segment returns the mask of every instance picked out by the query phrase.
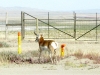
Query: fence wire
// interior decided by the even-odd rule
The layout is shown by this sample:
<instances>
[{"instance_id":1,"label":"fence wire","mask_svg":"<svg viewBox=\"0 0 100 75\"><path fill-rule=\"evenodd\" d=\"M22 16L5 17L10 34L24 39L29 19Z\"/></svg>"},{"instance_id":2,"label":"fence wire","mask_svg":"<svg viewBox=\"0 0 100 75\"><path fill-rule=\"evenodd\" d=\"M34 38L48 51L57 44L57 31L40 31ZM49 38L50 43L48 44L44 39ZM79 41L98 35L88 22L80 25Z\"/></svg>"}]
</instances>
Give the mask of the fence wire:
<instances>
[{"instance_id":1,"label":"fence wire","mask_svg":"<svg viewBox=\"0 0 100 75\"><path fill-rule=\"evenodd\" d=\"M37 24L36 17L38 20L38 27L39 33L44 35L46 39L47 38L52 39L52 38L57 39L68 39L85 40L100 40L99 37L100 39L100 26L98 26L100 23L100 14L96 13L76 13L60 12L35 12L33 13L29 13L30 15L28 15L24 13L24 17L25 33L25 38L35 38L34 32L36 29L36 22ZM17 38L17 32L21 31L21 24L22 22L21 17L21 13L0 13L0 33L1 37L0 38ZM31 15L35 17L34 18L30 16ZM17 25L18 24L20 25Z\"/></svg>"}]
</instances>

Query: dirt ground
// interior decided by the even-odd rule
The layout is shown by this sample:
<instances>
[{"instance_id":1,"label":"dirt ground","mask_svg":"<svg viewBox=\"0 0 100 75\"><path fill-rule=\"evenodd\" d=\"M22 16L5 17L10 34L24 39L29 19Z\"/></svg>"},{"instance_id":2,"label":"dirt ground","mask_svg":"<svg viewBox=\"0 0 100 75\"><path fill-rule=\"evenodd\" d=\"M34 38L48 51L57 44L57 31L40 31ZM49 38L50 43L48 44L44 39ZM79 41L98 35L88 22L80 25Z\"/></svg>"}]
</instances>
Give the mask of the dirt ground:
<instances>
[{"instance_id":1,"label":"dirt ground","mask_svg":"<svg viewBox=\"0 0 100 75\"><path fill-rule=\"evenodd\" d=\"M58 41L59 45L58 49L57 49L58 51L58 55L60 55L60 47L62 43L66 44L65 50L65 54L67 55L68 57L64 59L59 61L56 65L48 63L49 64L8 64L0 65L0 75L100 75L100 64L93 64L94 61L89 59L77 59L76 57L72 56L68 56L69 55L72 53L73 53L78 50L81 50L85 53L83 54L88 54L86 53L93 51L91 52L95 52L99 53L100 47L100 42L92 41L93 42L89 41L88 42L86 41L81 41L65 40L55 40ZM38 43L34 42L34 39L30 39L22 41L22 52L34 51L35 49L37 52L38 48ZM8 40L10 41L2 40L11 46L7 48L4 48L6 47L0 48L0 51L16 51L16 53L18 49L18 45L17 40ZM88 62L88 64L84 66L83 64L86 62Z\"/></svg>"},{"instance_id":2,"label":"dirt ground","mask_svg":"<svg viewBox=\"0 0 100 75\"><path fill-rule=\"evenodd\" d=\"M71 68L67 70L63 69L64 68L60 65L56 65L44 64L40 64L26 65L20 65L10 64L12 65L7 66L9 65L3 66L1 66L0 69L0 75L100 75L100 68L93 70L95 69L89 70L85 69L83 70L79 69L75 69Z\"/></svg>"}]
</instances>

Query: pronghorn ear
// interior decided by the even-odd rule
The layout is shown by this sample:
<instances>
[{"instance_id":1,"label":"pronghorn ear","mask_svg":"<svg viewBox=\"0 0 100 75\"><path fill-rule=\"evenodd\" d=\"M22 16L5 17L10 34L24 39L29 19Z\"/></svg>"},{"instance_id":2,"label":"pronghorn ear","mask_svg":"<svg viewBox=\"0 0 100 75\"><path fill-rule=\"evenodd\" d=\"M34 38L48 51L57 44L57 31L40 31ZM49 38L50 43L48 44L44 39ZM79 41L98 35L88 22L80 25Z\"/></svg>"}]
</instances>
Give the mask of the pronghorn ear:
<instances>
[{"instance_id":1,"label":"pronghorn ear","mask_svg":"<svg viewBox=\"0 0 100 75\"><path fill-rule=\"evenodd\" d=\"M42 38L43 34L41 34L41 36Z\"/></svg>"}]
</instances>

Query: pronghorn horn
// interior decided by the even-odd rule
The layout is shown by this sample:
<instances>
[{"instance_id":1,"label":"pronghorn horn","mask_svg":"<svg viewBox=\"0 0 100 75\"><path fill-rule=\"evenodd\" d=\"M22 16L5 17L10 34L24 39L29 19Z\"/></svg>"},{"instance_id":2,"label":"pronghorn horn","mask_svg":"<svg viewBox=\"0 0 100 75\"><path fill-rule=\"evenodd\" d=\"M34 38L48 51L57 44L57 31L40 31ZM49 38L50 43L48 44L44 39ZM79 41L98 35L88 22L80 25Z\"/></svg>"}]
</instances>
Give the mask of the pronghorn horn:
<instances>
[{"instance_id":1,"label":"pronghorn horn","mask_svg":"<svg viewBox=\"0 0 100 75\"><path fill-rule=\"evenodd\" d=\"M37 35L37 34L34 30L34 34Z\"/></svg>"}]
</instances>

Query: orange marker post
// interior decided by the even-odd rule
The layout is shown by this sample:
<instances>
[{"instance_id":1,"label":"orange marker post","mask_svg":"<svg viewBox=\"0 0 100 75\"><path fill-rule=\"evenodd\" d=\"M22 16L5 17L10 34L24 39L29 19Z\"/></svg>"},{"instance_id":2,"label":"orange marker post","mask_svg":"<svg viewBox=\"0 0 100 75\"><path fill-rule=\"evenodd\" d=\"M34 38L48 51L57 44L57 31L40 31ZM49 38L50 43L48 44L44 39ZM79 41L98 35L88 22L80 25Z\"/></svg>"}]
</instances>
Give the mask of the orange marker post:
<instances>
[{"instance_id":1,"label":"orange marker post","mask_svg":"<svg viewBox=\"0 0 100 75\"><path fill-rule=\"evenodd\" d=\"M62 44L61 47L61 57L64 57L65 53L64 55L65 44Z\"/></svg>"},{"instance_id":2,"label":"orange marker post","mask_svg":"<svg viewBox=\"0 0 100 75\"><path fill-rule=\"evenodd\" d=\"M21 34L22 33L18 32L18 54L21 54L22 53L21 46Z\"/></svg>"}]
</instances>

